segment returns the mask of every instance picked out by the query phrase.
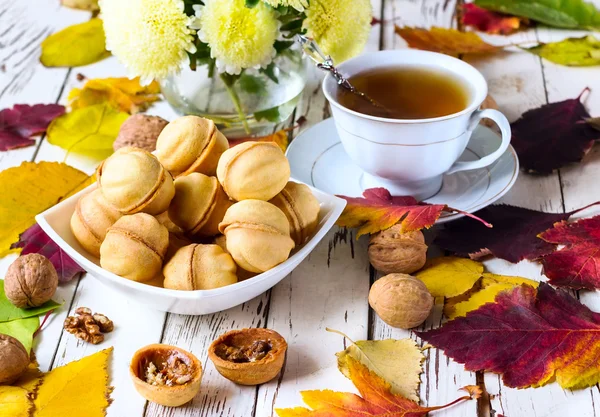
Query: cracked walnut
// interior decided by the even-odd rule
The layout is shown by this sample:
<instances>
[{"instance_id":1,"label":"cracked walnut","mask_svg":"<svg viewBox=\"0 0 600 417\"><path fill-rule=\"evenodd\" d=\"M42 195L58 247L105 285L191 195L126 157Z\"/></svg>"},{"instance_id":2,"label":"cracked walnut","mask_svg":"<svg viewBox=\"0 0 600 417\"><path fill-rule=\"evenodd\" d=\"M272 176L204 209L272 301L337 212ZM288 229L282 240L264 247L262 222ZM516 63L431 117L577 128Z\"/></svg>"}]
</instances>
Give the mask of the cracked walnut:
<instances>
[{"instance_id":1,"label":"cracked walnut","mask_svg":"<svg viewBox=\"0 0 600 417\"><path fill-rule=\"evenodd\" d=\"M101 343L104 339L104 333L111 332L114 328L113 322L104 315L98 313L92 314L92 311L88 308L84 307L80 307L75 310L75 316L70 316L65 319L64 326L64 330L74 335L79 339L94 344Z\"/></svg>"}]
</instances>

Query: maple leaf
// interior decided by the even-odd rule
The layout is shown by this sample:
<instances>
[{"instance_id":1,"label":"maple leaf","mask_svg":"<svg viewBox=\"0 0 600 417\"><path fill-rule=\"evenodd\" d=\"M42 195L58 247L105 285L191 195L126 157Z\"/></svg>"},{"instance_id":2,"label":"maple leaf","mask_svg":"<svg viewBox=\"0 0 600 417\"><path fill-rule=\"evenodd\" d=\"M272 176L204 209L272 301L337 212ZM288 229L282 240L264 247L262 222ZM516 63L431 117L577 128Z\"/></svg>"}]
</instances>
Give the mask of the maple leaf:
<instances>
[{"instance_id":1,"label":"maple leaf","mask_svg":"<svg viewBox=\"0 0 600 417\"><path fill-rule=\"evenodd\" d=\"M543 174L547 174L569 163L578 162L591 150L595 140L600 139L600 133L584 122L591 117L581 102L581 97L590 89L585 89L579 97L555 103L548 104L524 113L522 117L511 125L513 134L511 143L518 155L521 166L528 171Z\"/></svg>"},{"instance_id":2,"label":"maple leaf","mask_svg":"<svg viewBox=\"0 0 600 417\"><path fill-rule=\"evenodd\" d=\"M92 64L106 58L111 55L105 48L106 43L102 20L98 18L92 18L91 20L70 26L49 36L41 44L41 53L40 60L43 65L47 67L74 67Z\"/></svg>"},{"instance_id":3,"label":"maple leaf","mask_svg":"<svg viewBox=\"0 0 600 417\"><path fill-rule=\"evenodd\" d=\"M275 142L285 153L289 144L289 137L288 133L290 129L284 129L276 132L270 135L259 137L251 137L245 138L229 139L229 144L231 148L245 142L251 141L268 142Z\"/></svg>"},{"instance_id":4,"label":"maple leaf","mask_svg":"<svg viewBox=\"0 0 600 417\"><path fill-rule=\"evenodd\" d=\"M479 398L482 391L478 386L469 386L462 388L470 394L462 397L446 405L433 407L424 407L415 402L398 395L392 394L388 383L361 363L351 357L346 358L349 376L361 396L351 393L345 393L328 390L320 391L305 391L301 392L303 400L311 409L300 407L288 409L275 409L279 417L320 417L333 416L340 417L377 416L418 417L425 416L428 412L449 407L462 401Z\"/></svg>"},{"instance_id":5,"label":"maple leaf","mask_svg":"<svg viewBox=\"0 0 600 417\"><path fill-rule=\"evenodd\" d=\"M537 290L529 285L523 285L509 291L501 292L496 298L494 303L488 303L462 317L453 320L438 329L416 333L426 341L444 351L446 355L463 364L468 371L489 371L501 374L505 385L517 388L537 387L547 384L555 378L561 387L568 389L588 387L600 382L600 314L593 312L567 293L555 289L542 282Z\"/></svg>"},{"instance_id":6,"label":"maple leaf","mask_svg":"<svg viewBox=\"0 0 600 417\"><path fill-rule=\"evenodd\" d=\"M401 224L403 232L415 231L431 227L437 220L443 211L452 212L459 212L481 222L487 227L492 227L492 225L473 215L456 210L441 204L432 205L418 201L413 197L409 196L393 197L386 188L372 188L364 191L363 198L358 198L342 196L337 196L346 200L347 204L336 224L342 227L359 228L356 239L365 234L372 234L389 228L397 224Z\"/></svg>"},{"instance_id":7,"label":"maple leaf","mask_svg":"<svg viewBox=\"0 0 600 417\"><path fill-rule=\"evenodd\" d=\"M425 50L442 53L454 56L462 54L480 54L495 53L503 49L503 46L494 46L483 41L477 34L469 32L463 32L453 29L434 27L429 30L420 28L402 27L395 25L395 32L403 38L407 42L409 47L417 49Z\"/></svg>"},{"instance_id":8,"label":"maple leaf","mask_svg":"<svg viewBox=\"0 0 600 417\"><path fill-rule=\"evenodd\" d=\"M478 259L490 255L515 263L519 262L524 259L535 260L552 252L556 246L537 237L541 233L551 227L554 223L568 219L573 215L590 207L600 202L566 213L547 213L509 205L493 205L476 212L475 215L484 218L495 226L491 229L463 218L445 225L444 229L439 232L434 242L438 246L455 254L473 259Z\"/></svg>"},{"instance_id":9,"label":"maple leaf","mask_svg":"<svg viewBox=\"0 0 600 417\"><path fill-rule=\"evenodd\" d=\"M585 0L570 0L566 1L546 0L475 0L475 4L484 8L494 10L508 14L524 17L543 23L549 26L571 29L600 29L600 12L595 5Z\"/></svg>"},{"instance_id":10,"label":"maple leaf","mask_svg":"<svg viewBox=\"0 0 600 417\"><path fill-rule=\"evenodd\" d=\"M469 291L481 277L484 269L483 264L472 260L454 257L438 257L427 261L426 266L414 276L424 283L433 297L455 297Z\"/></svg>"},{"instance_id":11,"label":"maple leaf","mask_svg":"<svg viewBox=\"0 0 600 417\"><path fill-rule=\"evenodd\" d=\"M550 61L561 65L572 66L589 66L600 65L600 41L591 35L583 38L569 38L559 42L547 43L543 43L535 47L522 49L526 51L542 57Z\"/></svg>"},{"instance_id":12,"label":"maple leaf","mask_svg":"<svg viewBox=\"0 0 600 417\"><path fill-rule=\"evenodd\" d=\"M80 154L100 160L104 159L113 153L113 144L119 132L121 126L130 115L115 108L105 103L80 108L55 119L48 128L47 135L48 142L61 147L69 152Z\"/></svg>"},{"instance_id":13,"label":"maple leaf","mask_svg":"<svg viewBox=\"0 0 600 417\"><path fill-rule=\"evenodd\" d=\"M19 166L0 171L0 225L0 257L4 256L9 253L11 244L17 241L20 234L35 223L34 216L51 207L67 197L88 186L91 178L86 174L64 163L50 162L43 161L38 163L24 162Z\"/></svg>"},{"instance_id":14,"label":"maple leaf","mask_svg":"<svg viewBox=\"0 0 600 417\"><path fill-rule=\"evenodd\" d=\"M76 361L71 362L61 367L56 368L45 374L34 401L35 410L34 417L78 416L93 417L105 417L107 408L111 402L110 395L112 388L108 386L108 360L113 349L112 347Z\"/></svg>"},{"instance_id":15,"label":"maple leaf","mask_svg":"<svg viewBox=\"0 0 600 417\"><path fill-rule=\"evenodd\" d=\"M545 241L553 244L564 245L564 247L542 258L543 272L550 280L549 284L568 287L574 289L600 289L600 215L592 218L583 219L573 223L562 222L555 224L553 228L542 233L538 236Z\"/></svg>"},{"instance_id":16,"label":"maple leaf","mask_svg":"<svg viewBox=\"0 0 600 417\"><path fill-rule=\"evenodd\" d=\"M463 6L462 24L475 27L477 30L491 34L500 34L507 35L521 28L521 24L527 24L528 20L518 17L505 15L482 8L472 3L469 3Z\"/></svg>"},{"instance_id":17,"label":"maple leaf","mask_svg":"<svg viewBox=\"0 0 600 417\"><path fill-rule=\"evenodd\" d=\"M65 111L64 106L53 104L38 104L33 106L22 104L17 104L11 109L5 109L0 112L0 151L4 151L33 145L36 142L30 137L45 132L50 122L57 117L62 115Z\"/></svg>"},{"instance_id":18,"label":"maple leaf","mask_svg":"<svg viewBox=\"0 0 600 417\"><path fill-rule=\"evenodd\" d=\"M69 281L84 270L74 261L42 230L40 226L36 223L19 236L19 241L11 245L11 249L23 248L21 254L24 255L31 253L38 253L46 257L53 265L58 273L59 281L64 283Z\"/></svg>"},{"instance_id":19,"label":"maple leaf","mask_svg":"<svg viewBox=\"0 0 600 417\"><path fill-rule=\"evenodd\" d=\"M151 103L160 100L160 85L155 81L146 86L141 86L139 77L132 79L123 77L119 78L92 79L87 81L82 88L73 88L70 92L68 98L69 104L72 110L74 110L98 104L108 103L113 107L127 113L132 114L147 110Z\"/></svg>"}]
</instances>

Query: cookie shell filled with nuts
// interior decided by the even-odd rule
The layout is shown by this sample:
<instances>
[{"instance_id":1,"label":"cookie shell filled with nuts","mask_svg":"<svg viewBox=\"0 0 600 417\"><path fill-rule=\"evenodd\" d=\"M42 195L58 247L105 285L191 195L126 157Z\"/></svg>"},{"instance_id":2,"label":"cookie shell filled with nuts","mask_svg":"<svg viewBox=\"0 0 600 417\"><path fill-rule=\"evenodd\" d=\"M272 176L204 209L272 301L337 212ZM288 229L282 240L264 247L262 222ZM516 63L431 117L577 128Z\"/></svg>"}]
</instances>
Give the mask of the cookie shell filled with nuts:
<instances>
[{"instance_id":1,"label":"cookie shell filled with nuts","mask_svg":"<svg viewBox=\"0 0 600 417\"><path fill-rule=\"evenodd\" d=\"M130 363L130 375L135 387L139 394L149 401L165 406L176 407L183 405L193 399L199 391L202 377L202 365L195 355L181 348L164 344L151 344L136 351Z\"/></svg>"},{"instance_id":2,"label":"cookie shell filled with nuts","mask_svg":"<svg viewBox=\"0 0 600 417\"><path fill-rule=\"evenodd\" d=\"M218 180L229 197L234 200L239 201L250 199L269 201L283 190L290 177L290 165L282 150L274 142L245 142L226 151L219 160L217 171Z\"/></svg>"},{"instance_id":3,"label":"cookie shell filled with nuts","mask_svg":"<svg viewBox=\"0 0 600 417\"><path fill-rule=\"evenodd\" d=\"M169 231L151 215L143 213L138 213L133 215L123 216L113 226L109 228L100 249L100 265L105 269L127 279L140 282L148 282L160 274L169 243Z\"/></svg>"},{"instance_id":4,"label":"cookie shell filled with nuts","mask_svg":"<svg viewBox=\"0 0 600 417\"><path fill-rule=\"evenodd\" d=\"M156 155L159 161L176 177L183 176L196 172L214 176L220 156L230 147L226 138L217 128L214 121L200 117L191 115L178 118L167 125L159 135L156 145Z\"/></svg>"},{"instance_id":5,"label":"cookie shell filled with nuts","mask_svg":"<svg viewBox=\"0 0 600 417\"><path fill-rule=\"evenodd\" d=\"M244 200L233 205L228 209L223 220L219 226L219 231L225 235L227 249L237 264L248 272L262 273L274 267L288 259L289 255L295 244L290 235L290 228L289 223L284 213L272 204L261 200Z\"/></svg>"},{"instance_id":6,"label":"cookie shell filled with nuts","mask_svg":"<svg viewBox=\"0 0 600 417\"><path fill-rule=\"evenodd\" d=\"M166 211L175 194L175 190L172 177L155 156L144 150L138 148L126 147L118 150L101 164L97 171L99 188L107 202L123 214L133 214L141 212L157 215Z\"/></svg>"}]
</instances>

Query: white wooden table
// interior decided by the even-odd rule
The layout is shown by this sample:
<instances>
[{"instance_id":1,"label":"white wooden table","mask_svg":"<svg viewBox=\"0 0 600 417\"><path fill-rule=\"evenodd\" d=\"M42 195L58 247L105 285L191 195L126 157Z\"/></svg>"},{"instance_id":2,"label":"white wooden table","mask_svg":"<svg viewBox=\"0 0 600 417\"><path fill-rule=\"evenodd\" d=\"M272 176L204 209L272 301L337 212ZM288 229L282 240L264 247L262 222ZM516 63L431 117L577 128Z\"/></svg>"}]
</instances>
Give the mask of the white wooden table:
<instances>
[{"instance_id":1,"label":"white wooden table","mask_svg":"<svg viewBox=\"0 0 600 417\"><path fill-rule=\"evenodd\" d=\"M195 317L161 313L129 302L91 278L85 276L59 288L56 299L66 301L36 340L35 348L42 370L46 371L111 346L115 347L111 367L114 401L107 411L111 417L157 416L208 416L265 417L274 415L273 408L302 405L299 390L326 388L352 391L352 384L338 372L334 353L344 348L341 338L325 331L325 327L340 329L355 340L412 337L421 342L412 332L393 329L381 322L368 307L367 296L370 285L377 277L367 261L365 238L356 242L353 232L333 230L304 263L276 287L252 301L218 314ZM64 103L69 90L78 84L77 73L90 77L124 76L125 72L114 57L87 67L69 69L48 69L39 64L40 43L48 35L66 26L88 20L89 14L60 7L58 0L0 1L0 109L19 103ZM493 417L500 414L510 417L550 416L555 417L574 416L583 417L600 415L595 405L600 399L598 386L573 392L563 390L555 383L536 389L518 390L505 387L497 375L468 372L436 349L426 351L420 398L427 405L441 404L456 399L458 388L471 384L481 384L488 394L477 402L471 402L434 414L441 416ZM469 61L483 72L489 82L491 93L512 121L525 111L546 103L575 97L586 87L593 88L586 104L592 115L600 116L600 68L562 68L524 52L513 51ZM205 371L201 391L191 404L176 409L168 409L147 403L135 392L128 375L128 363L134 351L140 347L155 342L173 344L194 352L203 362ZM240 387L222 378L207 359L207 346L220 334L231 329L254 326L273 328L284 336L290 345L284 372L279 379L258 387ZM544 178L522 174L512 191L502 200L506 203L552 212L575 209L600 199L600 148L596 146L581 165L569 167ZM456 27L456 0L373 0L374 14L385 23L373 27L369 50L402 48L406 45L393 31L393 25ZM115 320L116 328L101 345L86 344L61 331L64 318L78 306L87 306ZM23 161L64 161L65 152L41 139L32 147L0 153L0 170L19 165ZM329 116L329 109L320 91L320 76L315 73L307 87L305 98L295 117L306 116L309 126ZM539 265L528 262L513 265L500 260L490 260L485 264L491 272L541 279ZM553 41L583 33L537 28L511 36L510 42ZM594 310L600 311L600 294L582 291L579 298ZM154 106L149 112L172 120L175 115L166 102ZM69 157L66 162L89 173L94 168L89 161ZM438 326L441 321L441 305L422 328ZM14 256L0 260L0 277L4 273ZM494 42L503 43L507 39L495 38ZM598 214L590 210L581 216Z\"/></svg>"}]
</instances>

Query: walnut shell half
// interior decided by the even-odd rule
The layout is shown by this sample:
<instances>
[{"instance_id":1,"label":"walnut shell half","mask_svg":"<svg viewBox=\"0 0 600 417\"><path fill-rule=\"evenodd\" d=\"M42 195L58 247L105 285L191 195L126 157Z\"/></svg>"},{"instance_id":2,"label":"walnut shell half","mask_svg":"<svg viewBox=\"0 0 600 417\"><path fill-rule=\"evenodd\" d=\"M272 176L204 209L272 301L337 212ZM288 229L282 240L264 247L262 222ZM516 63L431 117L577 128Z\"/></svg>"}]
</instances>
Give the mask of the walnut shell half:
<instances>
[{"instance_id":1,"label":"walnut shell half","mask_svg":"<svg viewBox=\"0 0 600 417\"><path fill-rule=\"evenodd\" d=\"M18 257L10 266L6 274L4 282L4 289L6 296L14 306L21 308L28 308L40 306L51 299L57 289L58 283L58 275L52 263L45 257L36 253L32 253Z\"/></svg>"},{"instance_id":2,"label":"walnut shell half","mask_svg":"<svg viewBox=\"0 0 600 417\"><path fill-rule=\"evenodd\" d=\"M183 405L193 399L199 391L202 377L202 365L195 355L178 347L164 344L151 344L136 351L130 363L130 374L137 392L149 401L165 406L176 407Z\"/></svg>"},{"instance_id":3,"label":"walnut shell half","mask_svg":"<svg viewBox=\"0 0 600 417\"><path fill-rule=\"evenodd\" d=\"M368 249L369 260L375 269L385 274L397 273L410 274L419 270L425 266L427 250L428 249L422 232L418 231L406 233L401 233L401 225L396 225L388 229L371 236Z\"/></svg>"},{"instance_id":4,"label":"walnut shell half","mask_svg":"<svg viewBox=\"0 0 600 417\"><path fill-rule=\"evenodd\" d=\"M19 378L26 370L30 361L29 356L25 348L20 341L8 335L0 334L0 385L11 384Z\"/></svg>"}]
</instances>

